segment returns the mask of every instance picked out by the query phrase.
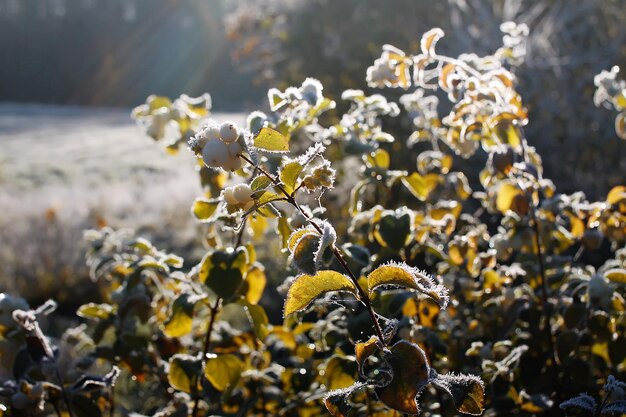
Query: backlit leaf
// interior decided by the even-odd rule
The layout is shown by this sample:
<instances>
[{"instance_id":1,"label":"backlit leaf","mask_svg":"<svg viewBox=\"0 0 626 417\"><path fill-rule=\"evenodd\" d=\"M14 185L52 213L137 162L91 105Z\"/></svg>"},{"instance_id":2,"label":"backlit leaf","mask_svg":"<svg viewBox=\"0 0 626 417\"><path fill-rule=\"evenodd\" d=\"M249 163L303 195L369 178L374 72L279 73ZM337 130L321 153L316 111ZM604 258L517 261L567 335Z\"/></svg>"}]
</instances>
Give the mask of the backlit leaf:
<instances>
[{"instance_id":1,"label":"backlit leaf","mask_svg":"<svg viewBox=\"0 0 626 417\"><path fill-rule=\"evenodd\" d=\"M281 169L279 175L280 180L283 184L283 186L288 193L292 193L295 189L298 178L304 167L297 161L291 161L284 165Z\"/></svg>"},{"instance_id":2,"label":"backlit leaf","mask_svg":"<svg viewBox=\"0 0 626 417\"><path fill-rule=\"evenodd\" d=\"M320 235L316 233L311 232L303 234L295 244L292 251L292 256L293 264L302 272L307 274L314 275L317 271L317 265L316 256L320 243Z\"/></svg>"},{"instance_id":3,"label":"backlit leaf","mask_svg":"<svg viewBox=\"0 0 626 417\"><path fill-rule=\"evenodd\" d=\"M438 28L434 28L424 33L421 39L420 45L422 53L427 55L431 55L435 54L435 46L439 39L443 37L444 33L442 29Z\"/></svg>"},{"instance_id":4,"label":"backlit leaf","mask_svg":"<svg viewBox=\"0 0 626 417\"><path fill-rule=\"evenodd\" d=\"M410 175L400 178L402 182L413 195L421 201L425 201L433 190L436 188L440 181L440 175L433 173L427 174L423 176L416 172L415 172Z\"/></svg>"},{"instance_id":5,"label":"backlit leaf","mask_svg":"<svg viewBox=\"0 0 626 417\"><path fill-rule=\"evenodd\" d=\"M607 270L605 273L606 278L607 278L612 281L617 283L626 284L626 269L620 268L612 268L614 269Z\"/></svg>"},{"instance_id":6,"label":"backlit leaf","mask_svg":"<svg viewBox=\"0 0 626 417\"><path fill-rule=\"evenodd\" d=\"M172 308L171 315L165 324L163 330L166 336L170 337L170 338L183 336L191 332L192 328L192 322L195 303L188 294L183 293L176 298L172 304Z\"/></svg>"},{"instance_id":7,"label":"backlit leaf","mask_svg":"<svg viewBox=\"0 0 626 417\"><path fill-rule=\"evenodd\" d=\"M438 375L431 381L434 385L446 391L452 398L457 410L465 414L478 415L482 414L484 407L484 385L481 379L473 375L458 375L448 374L446 375Z\"/></svg>"},{"instance_id":8,"label":"backlit leaf","mask_svg":"<svg viewBox=\"0 0 626 417\"><path fill-rule=\"evenodd\" d=\"M82 305L78 310L77 313L78 316L89 319L97 319L104 320L108 318L114 311L114 307L108 304L101 304L90 303Z\"/></svg>"},{"instance_id":9,"label":"backlit leaf","mask_svg":"<svg viewBox=\"0 0 626 417\"><path fill-rule=\"evenodd\" d=\"M196 198L192 206L192 213L197 220L201 221L205 221L209 219L215 212L218 206L218 200L211 200L204 198Z\"/></svg>"},{"instance_id":10,"label":"backlit leaf","mask_svg":"<svg viewBox=\"0 0 626 417\"><path fill-rule=\"evenodd\" d=\"M264 270L261 266L256 265L249 269L246 276L247 290L245 296L246 300L252 304L257 304L260 300L263 294L266 285L267 279Z\"/></svg>"},{"instance_id":11,"label":"backlit leaf","mask_svg":"<svg viewBox=\"0 0 626 417\"><path fill-rule=\"evenodd\" d=\"M230 354L223 354L207 360L204 370L204 373L208 381L219 391L224 391L233 389L238 383L245 368L244 364L237 356Z\"/></svg>"},{"instance_id":12,"label":"backlit leaf","mask_svg":"<svg viewBox=\"0 0 626 417\"><path fill-rule=\"evenodd\" d=\"M198 377L201 367L201 363L199 359L190 355L184 354L176 354L169 360L169 370L167 375L168 381L173 388L187 393L191 393L196 391L198 385L196 382L196 387L193 386Z\"/></svg>"},{"instance_id":13,"label":"backlit leaf","mask_svg":"<svg viewBox=\"0 0 626 417\"><path fill-rule=\"evenodd\" d=\"M334 355L327 361L324 375L325 385L331 390L347 388L355 382L357 366L355 361L339 355Z\"/></svg>"},{"instance_id":14,"label":"backlit leaf","mask_svg":"<svg viewBox=\"0 0 626 417\"><path fill-rule=\"evenodd\" d=\"M284 307L284 317L298 311L305 309L314 299L328 292L335 291L344 291L349 292L356 296L356 288L350 279L346 276L338 272L330 270L319 271L316 275L302 275L298 276L289 288Z\"/></svg>"},{"instance_id":15,"label":"backlit leaf","mask_svg":"<svg viewBox=\"0 0 626 417\"><path fill-rule=\"evenodd\" d=\"M385 357L392 369L393 373L393 379L387 386L376 389L379 399L389 407L402 412L412 414L419 414L419 408L416 397L429 382L429 376L430 368L427 362L426 356L420 347L405 340L401 340L391 347L390 351Z\"/></svg>"},{"instance_id":16,"label":"backlit leaf","mask_svg":"<svg viewBox=\"0 0 626 417\"><path fill-rule=\"evenodd\" d=\"M289 152L289 139L285 136L279 132L273 129L268 127L263 127L254 139L254 146L259 149L270 152Z\"/></svg>"},{"instance_id":17,"label":"backlit leaf","mask_svg":"<svg viewBox=\"0 0 626 417\"><path fill-rule=\"evenodd\" d=\"M416 290L430 297L442 308L446 307L448 300L447 290L441 285L436 283L434 279L417 269L404 264L399 264L392 263L380 266L373 271L368 276L368 283L369 293L372 295L377 288L388 285L404 287Z\"/></svg>"},{"instance_id":18,"label":"backlit leaf","mask_svg":"<svg viewBox=\"0 0 626 417\"><path fill-rule=\"evenodd\" d=\"M218 295L223 298L228 299L236 294L243 281L243 277L245 273L248 263L247 253L244 248L239 248L233 252L219 251L210 252L203 258L198 275L199 280L206 285Z\"/></svg>"},{"instance_id":19,"label":"backlit leaf","mask_svg":"<svg viewBox=\"0 0 626 417\"><path fill-rule=\"evenodd\" d=\"M507 182L503 182L500 186L497 191L496 202L496 208L503 214L504 214L511 209L515 198L522 195L522 191L517 187L513 184Z\"/></svg>"}]
</instances>

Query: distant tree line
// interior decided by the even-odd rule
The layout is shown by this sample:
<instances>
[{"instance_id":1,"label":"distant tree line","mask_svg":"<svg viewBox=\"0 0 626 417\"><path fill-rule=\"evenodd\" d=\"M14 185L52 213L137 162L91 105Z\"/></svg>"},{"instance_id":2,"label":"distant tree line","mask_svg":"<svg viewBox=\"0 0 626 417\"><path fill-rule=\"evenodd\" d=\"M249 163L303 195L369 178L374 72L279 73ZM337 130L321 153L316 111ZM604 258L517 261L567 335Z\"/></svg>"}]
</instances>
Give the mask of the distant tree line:
<instances>
[{"instance_id":1,"label":"distant tree line","mask_svg":"<svg viewBox=\"0 0 626 417\"><path fill-rule=\"evenodd\" d=\"M251 95L250 75L243 75L233 67L229 58L222 22L225 6L220 0L0 0L0 101L19 101L93 105L128 106L142 102L148 94L178 95L184 93L192 95L210 91L220 108L237 108L244 104L243 100L262 96L262 92Z\"/></svg>"}]
</instances>

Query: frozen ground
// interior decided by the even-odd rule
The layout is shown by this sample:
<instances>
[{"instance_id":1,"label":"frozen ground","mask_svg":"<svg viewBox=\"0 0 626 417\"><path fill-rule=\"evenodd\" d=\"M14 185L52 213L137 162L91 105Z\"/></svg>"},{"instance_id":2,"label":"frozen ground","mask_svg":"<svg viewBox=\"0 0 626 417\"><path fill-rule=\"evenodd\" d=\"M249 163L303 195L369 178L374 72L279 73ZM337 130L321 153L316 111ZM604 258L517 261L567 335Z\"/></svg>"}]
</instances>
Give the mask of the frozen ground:
<instances>
[{"instance_id":1,"label":"frozen ground","mask_svg":"<svg viewBox=\"0 0 626 417\"><path fill-rule=\"evenodd\" d=\"M159 145L143 134L129 117L130 109L111 109L37 105L0 104L0 243L0 290L18 291L23 294L43 285L44 294L59 287L58 279L71 281L84 272L82 268L84 252L80 242L82 230L100 224L109 224L115 227L135 227L141 233L155 238L172 249L184 247L193 237L196 229L191 222L188 210L191 202L200 192L192 155L184 149L176 156L166 155ZM236 114L214 114L215 118L242 121L243 116ZM176 233L168 233L168 228L176 228Z\"/></svg>"}]
</instances>

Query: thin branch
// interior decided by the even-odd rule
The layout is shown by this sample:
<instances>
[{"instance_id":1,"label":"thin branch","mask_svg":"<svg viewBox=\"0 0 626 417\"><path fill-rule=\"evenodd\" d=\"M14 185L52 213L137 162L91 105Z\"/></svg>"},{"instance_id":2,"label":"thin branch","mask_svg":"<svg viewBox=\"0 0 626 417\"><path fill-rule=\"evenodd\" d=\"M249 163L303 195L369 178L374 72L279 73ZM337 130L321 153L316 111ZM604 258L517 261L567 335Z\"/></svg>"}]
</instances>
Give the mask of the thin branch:
<instances>
[{"instance_id":1,"label":"thin branch","mask_svg":"<svg viewBox=\"0 0 626 417\"><path fill-rule=\"evenodd\" d=\"M215 320L215 316L216 316L222 301L221 297L218 297L214 304L210 309L210 317L208 326L204 342L202 354L202 360L204 361L209 351L212 332L214 327ZM196 396L191 416L196 417L199 409L200 393L196 391ZM198 388L197 387L198 378L201 378L201 375L197 375L194 384L194 388Z\"/></svg>"},{"instance_id":2,"label":"thin branch","mask_svg":"<svg viewBox=\"0 0 626 417\"><path fill-rule=\"evenodd\" d=\"M379 323L375 312L372 306L368 295L358 283L358 279L349 267L342 254L336 246L332 245L330 249L334 256L348 275L357 290L360 300L366 308L373 324L377 335L382 343L386 345L382 330ZM286 200L300 212L310 225L314 227L319 234L323 234L321 227L303 210L295 199L293 195L287 192L280 181L274 176L268 172L260 165L256 165L248 158L244 154L240 157L252 165L270 180L285 196Z\"/></svg>"}]
</instances>

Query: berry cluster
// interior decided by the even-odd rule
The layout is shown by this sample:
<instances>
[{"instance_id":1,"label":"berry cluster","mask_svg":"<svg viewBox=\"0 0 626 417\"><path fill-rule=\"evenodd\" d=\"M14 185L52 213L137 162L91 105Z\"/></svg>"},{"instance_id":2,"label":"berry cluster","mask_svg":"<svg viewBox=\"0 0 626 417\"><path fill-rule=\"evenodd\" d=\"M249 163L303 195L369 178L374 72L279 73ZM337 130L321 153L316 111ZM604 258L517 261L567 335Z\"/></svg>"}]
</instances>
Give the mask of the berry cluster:
<instances>
[{"instance_id":1,"label":"berry cluster","mask_svg":"<svg viewBox=\"0 0 626 417\"><path fill-rule=\"evenodd\" d=\"M251 209L254 205L254 200L252 196L253 192L250 186L247 184L242 183L234 186L225 188L222 192L222 197L229 207L230 208L236 210L243 209L241 210L247 211Z\"/></svg>"},{"instance_id":2,"label":"berry cluster","mask_svg":"<svg viewBox=\"0 0 626 417\"><path fill-rule=\"evenodd\" d=\"M220 168L229 171L236 171L242 167L242 160L240 157L244 151L244 143L243 133L234 122L227 121L219 125L210 123L203 127L194 137L189 140L189 147L196 155L201 156L206 166L212 168Z\"/></svg>"}]
</instances>

